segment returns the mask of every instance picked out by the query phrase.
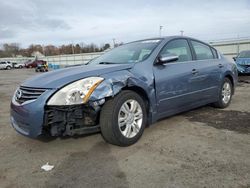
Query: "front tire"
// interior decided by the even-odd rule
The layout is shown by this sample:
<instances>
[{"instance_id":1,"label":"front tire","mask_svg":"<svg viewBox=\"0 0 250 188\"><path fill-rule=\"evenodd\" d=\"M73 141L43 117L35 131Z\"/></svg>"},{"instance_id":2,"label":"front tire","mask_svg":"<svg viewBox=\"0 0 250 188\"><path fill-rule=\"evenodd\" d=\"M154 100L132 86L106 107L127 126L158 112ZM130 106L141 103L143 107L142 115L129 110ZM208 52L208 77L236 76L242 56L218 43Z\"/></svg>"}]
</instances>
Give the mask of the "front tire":
<instances>
[{"instance_id":1,"label":"front tire","mask_svg":"<svg viewBox=\"0 0 250 188\"><path fill-rule=\"evenodd\" d=\"M105 141L112 144L120 146L128 146L133 144L137 142L140 138L145 128L147 117L146 108L144 100L135 92L126 90L121 92L116 96L114 98L107 101L102 108L100 115L100 126L102 135Z\"/></svg>"},{"instance_id":2,"label":"front tire","mask_svg":"<svg viewBox=\"0 0 250 188\"><path fill-rule=\"evenodd\" d=\"M219 99L215 104L214 102L214 106L218 108L223 108L221 109L228 107L231 102L232 97L233 89L232 83L230 79L226 77L226 79L225 77L222 85L220 89L219 95Z\"/></svg>"}]
</instances>

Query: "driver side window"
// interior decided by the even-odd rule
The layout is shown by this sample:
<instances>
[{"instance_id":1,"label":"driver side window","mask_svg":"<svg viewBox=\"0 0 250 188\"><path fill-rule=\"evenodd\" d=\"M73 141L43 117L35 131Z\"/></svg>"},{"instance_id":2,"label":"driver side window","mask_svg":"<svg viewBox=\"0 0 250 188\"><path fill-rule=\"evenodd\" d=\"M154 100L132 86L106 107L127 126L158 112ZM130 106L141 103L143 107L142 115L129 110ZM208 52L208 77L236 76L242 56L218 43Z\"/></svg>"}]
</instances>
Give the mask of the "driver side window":
<instances>
[{"instance_id":1,"label":"driver side window","mask_svg":"<svg viewBox=\"0 0 250 188\"><path fill-rule=\"evenodd\" d=\"M192 60L192 56L191 53L187 40L183 39L175 39L177 40L173 40L168 43L167 44L160 53L160 55L169 56L178 56L179 60L178 58L177 62L181 62L190 61Z\"/></svg>"}]
</instances>

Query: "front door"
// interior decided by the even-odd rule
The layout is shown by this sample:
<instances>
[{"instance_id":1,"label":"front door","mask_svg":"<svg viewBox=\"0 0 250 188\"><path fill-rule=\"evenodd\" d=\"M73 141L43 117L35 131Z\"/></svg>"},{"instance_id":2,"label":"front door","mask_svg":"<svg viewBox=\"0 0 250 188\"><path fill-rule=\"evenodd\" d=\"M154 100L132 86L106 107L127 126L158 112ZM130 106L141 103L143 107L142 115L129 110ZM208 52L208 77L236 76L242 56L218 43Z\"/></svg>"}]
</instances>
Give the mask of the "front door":
<instances>
[{"instance_id":1,"label":"front door","mask_svg":"<svg viewBox=\"0 0 250 188\"><path fill-rule=\"evenodd\" d=\"M193 76L192 70L194 69L195 63L192 57L191 51L187 39L174 39L166 44L161 51L159 55L160 57L161 55L168 56L166 55L172 56L174 55L180 57L177 61L169 63L163 64L154 64L154 72L156 92L158 111L158 118L161 118L167 115L173 114L179 111L192 103L190 95L191 90L190 81Z\"/></svg>"}]
</instances>

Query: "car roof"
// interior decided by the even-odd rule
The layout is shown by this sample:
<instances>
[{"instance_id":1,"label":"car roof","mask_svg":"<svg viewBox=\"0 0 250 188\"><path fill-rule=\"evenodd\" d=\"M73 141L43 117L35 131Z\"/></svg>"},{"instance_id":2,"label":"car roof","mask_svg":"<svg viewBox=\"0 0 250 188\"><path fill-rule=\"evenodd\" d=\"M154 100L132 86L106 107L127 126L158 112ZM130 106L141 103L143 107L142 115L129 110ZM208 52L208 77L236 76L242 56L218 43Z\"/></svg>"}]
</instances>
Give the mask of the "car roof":
<instances>
[{"instance_id":1,"label":"car roof","mask_svg":"<svg viewBox=\"0 0 250 188\"><path fill-rule=\"evenodd\" d=\"M129 42L126 44L130 43L143 41L150 40L161 40L168 41L174 39L188 39L197 41L205 44L209 46L214 49L215 49L215 48L206 42L202 41L198 39L186 36L176 35L172 35L174 36L165 36L161 37L149 38L138 40Z\"/></svg>"},{"instance_id":2,"label":"car roof","mask_svg":"<svg viewBox=\"0 0 250 188\"><path fill-rule=\"evenodd\" d=\"M165 36L161 37L147 38L134 41L129 42L127 43L138 42L148 40L169 40L178 38L178 39L182 38L185 39L189 39L199 41L203 43L207 43L205 42L204 42L198 39L186 36L176 35L172 35L174 36Z\"/></svg>"}]
</instances>

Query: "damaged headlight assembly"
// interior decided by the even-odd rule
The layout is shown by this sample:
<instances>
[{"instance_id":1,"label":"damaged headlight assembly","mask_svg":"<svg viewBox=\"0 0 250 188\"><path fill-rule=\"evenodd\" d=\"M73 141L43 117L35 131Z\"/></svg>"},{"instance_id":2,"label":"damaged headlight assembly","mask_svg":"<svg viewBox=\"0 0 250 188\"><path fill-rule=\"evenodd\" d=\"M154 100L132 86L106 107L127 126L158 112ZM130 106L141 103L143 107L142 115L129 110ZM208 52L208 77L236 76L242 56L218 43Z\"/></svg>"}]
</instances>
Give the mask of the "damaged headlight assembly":
<instances>
[{"instance_id":1,"label":"damaged headlight assembly","mask_svg":"<svg viewBox=\"0 0 250 188\"><path fill-rule=\"evenodd\" d=\"M47 104L47 105L52 106L66 105L85 104L88 100L91 95L96 88L104 79L105 78L97 77L89 77L74 82L62 88L53 95L49 100Z\"/></svg>"}]
</instances>

